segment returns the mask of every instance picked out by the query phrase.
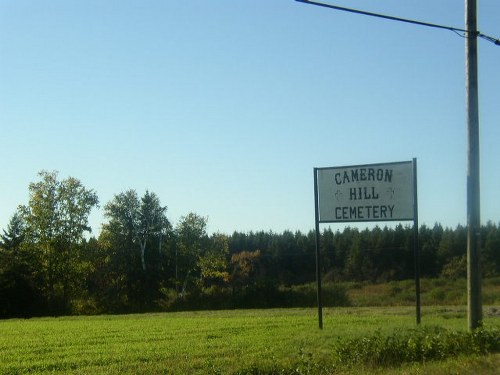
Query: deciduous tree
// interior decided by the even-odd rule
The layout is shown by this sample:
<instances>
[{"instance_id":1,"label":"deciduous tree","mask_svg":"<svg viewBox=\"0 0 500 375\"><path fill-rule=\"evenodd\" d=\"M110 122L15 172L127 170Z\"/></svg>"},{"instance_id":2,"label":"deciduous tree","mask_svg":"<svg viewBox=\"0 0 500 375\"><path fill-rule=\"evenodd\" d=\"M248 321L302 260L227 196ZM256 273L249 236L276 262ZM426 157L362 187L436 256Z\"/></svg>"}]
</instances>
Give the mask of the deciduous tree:
<instances>
[{"instance_id":1,"label":"deciduous tree","mask_svg":"<svg viewBox=\"0 0 500 375\"><path fill-rule=\"evenodd\" d=\"M58 171L51 172L43 171L39 173L40 181L29 184L29 201L27 205L19 207L25 226L26 244L34 256L38 258L40 265L39 273L43 282L43 289L53 309L58 310L57 303L61 309L65 305L84 275L79 274L78 259L78 247L84 239L85 233L91 230L87 220L91 210L98 205L98 196L93 190L85 188L79 180L72 177L62 180L58 180Z\"/></svg>"}]
</instances>

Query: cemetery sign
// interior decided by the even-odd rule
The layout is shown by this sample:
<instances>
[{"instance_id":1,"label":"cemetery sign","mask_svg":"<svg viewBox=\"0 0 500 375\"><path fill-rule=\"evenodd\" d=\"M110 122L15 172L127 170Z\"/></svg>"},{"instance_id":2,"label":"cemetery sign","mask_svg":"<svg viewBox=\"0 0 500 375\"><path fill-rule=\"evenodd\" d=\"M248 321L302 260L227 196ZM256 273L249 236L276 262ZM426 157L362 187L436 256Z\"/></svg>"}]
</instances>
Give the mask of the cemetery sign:
<instances>
[{"instance_id":1,"label":"cemetery sign","mask_svg":"<svg viewBox=\"0 0 500 375\"><path fill-rule=\"evenodd\" d=\"M320 223L345 222L384 221L398 221L415 220L415 209L414 205L415 195L414 166L412 161L401 162L325 168L315 168L317 181L317 199L318 218Z\"/></svg>"}]
</instances>

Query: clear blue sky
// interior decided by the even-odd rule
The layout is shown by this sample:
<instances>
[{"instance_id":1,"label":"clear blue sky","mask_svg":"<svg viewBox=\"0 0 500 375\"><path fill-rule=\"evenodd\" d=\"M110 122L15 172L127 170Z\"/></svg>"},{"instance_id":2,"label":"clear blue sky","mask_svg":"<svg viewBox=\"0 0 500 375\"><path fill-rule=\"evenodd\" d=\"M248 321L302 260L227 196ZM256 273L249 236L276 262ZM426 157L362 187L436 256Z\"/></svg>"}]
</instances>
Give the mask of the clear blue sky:
<instances>
[{"instance_id":1,"label":"clear blue sky","mask_svg":"<svg viewBox=\"0 0 500 375\"><path fill-rule=\"evenodd\" d=\"M28 203L28 186L41 170L58 170L60 179L73 176L98 193L102 207L90 216L95 234L103 221L102 206L116 194L132 188L142 195L147 189L156 193L168 208L168 218L175 224L181 216L193 211L208 218L209 232L307 230L314 229L313 168L418 159L419 221L432 226L436 221L451 227L466 223L466 141L464 63L464 39L454 33L334 11L287 0L133 0L44 0L0 0L0 228L4 228L18 205ZM500 47L479 39L482 222L500 220ZM332 4L464 28L464 1L339 0ZM479 31L500 38L500 1L484 0L479 1Z\"/></svg>"}]
</instances>

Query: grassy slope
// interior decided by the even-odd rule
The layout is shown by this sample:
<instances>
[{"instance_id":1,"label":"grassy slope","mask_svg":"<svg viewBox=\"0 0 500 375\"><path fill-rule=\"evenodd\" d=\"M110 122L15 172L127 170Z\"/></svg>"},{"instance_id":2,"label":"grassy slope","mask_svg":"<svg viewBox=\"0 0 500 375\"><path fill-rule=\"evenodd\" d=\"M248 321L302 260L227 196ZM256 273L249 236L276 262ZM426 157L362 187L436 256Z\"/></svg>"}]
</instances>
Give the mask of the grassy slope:
<instances>
[{"instance_id":1,"label":"grassy slope","mask_svg":"<svg viewBox=\"0 0 500 375\"><path fill-rule=\"evenodd\" d=\"M389 332L397 328L414 328L414 309L410 307L392 307L388 308L357 308L325 309L323 331L317 330L316 309L255 310L82 317L74 317L0 321L0 374L36 373L67 374L99 374L220 373L250 372L257 369L298 368L303 373L307 373L310 363L328 365L332 350L332 343L339 337L352 337L368 335L376 331ZM465 309L460 307L442 309L425 307L423 311L422 325L438 325L449 329L466 330ZM499 356L476 359L469 358L452 360L448 367L464 368L460 363L475 363L473 368L498 368ZM496 317L487 317L484 326L500 328L500 319ZM403 368L410 373L420 373L422 365ZM434 373L440 374L438 366ZM365 373L374 373L372 368Z\"/></svg>"},{"instance_id":2,"label":"grassy slope","mask_svg":"<svg viewBox=\"0 0 500 375\"><path fill-rule=\"evenodd\" d=\"M413 280L406 280L379 284L365 283L353 283L351 282L341 283L345 288L352 306L391 306L410 305L414 304L415 298L415 284ZM421 301L422 305L432 306L441 305L467 305L467 287L465 279L452 280L442 278L438 279L421 279ZM500 305L500 277L484 279L482 285L482 295L483 305Z\"/></svg>"}]
</instances>

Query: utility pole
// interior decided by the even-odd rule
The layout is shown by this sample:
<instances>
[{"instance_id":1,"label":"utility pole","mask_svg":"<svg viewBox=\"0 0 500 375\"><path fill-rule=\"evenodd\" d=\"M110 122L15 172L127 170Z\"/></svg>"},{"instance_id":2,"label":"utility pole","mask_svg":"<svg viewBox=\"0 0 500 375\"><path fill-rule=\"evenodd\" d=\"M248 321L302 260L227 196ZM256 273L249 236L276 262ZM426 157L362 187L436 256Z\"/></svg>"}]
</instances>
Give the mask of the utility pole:
<instances>
[{"instance_id":1,"label":"utility pole","mask_svg":"<svg viewBox=\"0 0 500 375\"><path fill-rule=\"evenodd\" d=\"M480 230L480 178L479 145L479 122L478 99L478 74L477 41L478 36L477 25L477 0L465 0L465 20L467 32L465 36L466 68L466 101L467 123L467 226L468 233L467 240L467 285L468 307L468 324L469 330L473 330L481 326L482 316L481 285L480 254L481 247Z\"/></svg>"},{"instance_id":2,"label":"utility pole","mask_svg":"<svg viewBox=\"0 0 500 375\"><path fill-rule=\"evenodd\" d=\"M465 74L466 92L467 140L467 228L468 232L467 241L467 271L468 319L469 331L480 327L482 319L481 280L480 259L481 243L480 232L481 228L480 217L480 189L479 136L478 91L478 69L477 42L478 36L500 47L500 40L477 31L477 0L465 0L465 29L418 21L332 5L312 0L294 0L298 2L346 12L380 18L388 20L453 31L457 33L462 33L465 37L466 70Z\"/></svg>"}]
</instances>

